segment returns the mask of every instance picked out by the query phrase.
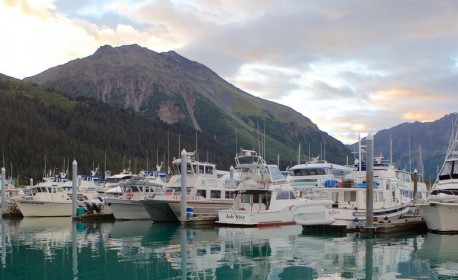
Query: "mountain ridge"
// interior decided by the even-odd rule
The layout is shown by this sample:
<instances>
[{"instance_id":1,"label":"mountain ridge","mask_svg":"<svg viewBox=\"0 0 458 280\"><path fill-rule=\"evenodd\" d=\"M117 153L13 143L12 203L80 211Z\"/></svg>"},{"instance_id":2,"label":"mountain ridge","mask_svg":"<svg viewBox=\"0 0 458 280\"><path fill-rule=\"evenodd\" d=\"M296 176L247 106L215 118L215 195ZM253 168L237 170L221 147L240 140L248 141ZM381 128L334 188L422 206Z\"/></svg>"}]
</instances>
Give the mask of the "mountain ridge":
<instances>
[{"instance_id":1,"label":"mountain ridge","mask_svg":"<svg viewBox=\"0 0 458 280\"><path fill-rule=\"evenodd\" d=\"M23 80L40 85L49 90L60 92L71 98L93 98L123 109L141 114L150 118L157 118L169 124L180 123L221 139L226 147L234 146L233 139L236 133L242 145L248 146L259 141L258 134L265 132L267 152L271 158L280 153L287 157L295 157L297 144L311 143L313 153L318 154L323 143L329 144L330 160L341 162L349 154L343 144L318 128L311 120L289 107L253 96L230 84L204 65L190 60L173 51L158 53L137 45L114 47L106 45L101 47L92 55L84 58L73 60L65 64L54 67Z\"/></svg>"}]
</instances>

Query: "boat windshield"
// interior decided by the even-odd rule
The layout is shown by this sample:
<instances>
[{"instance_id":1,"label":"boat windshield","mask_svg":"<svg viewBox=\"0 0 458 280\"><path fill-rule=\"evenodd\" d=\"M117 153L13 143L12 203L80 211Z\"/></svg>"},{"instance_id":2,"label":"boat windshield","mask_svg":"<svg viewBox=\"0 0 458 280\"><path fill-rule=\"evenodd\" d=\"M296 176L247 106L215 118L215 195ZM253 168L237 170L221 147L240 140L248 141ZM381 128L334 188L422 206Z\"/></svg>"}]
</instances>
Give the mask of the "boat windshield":
<instances>
[{"instance_id":1,"label":"boat windshield","mask_svg":"<svg viewBox=\"0 0 458 280\"><path fill-rule=\"evenodd\" d=\"M302 168L300 169L293 169L289 170L289 175L294 176L305 176L322 175L326 175L327 173L326 169L324 168Z\"/></svg>"},{"instance_id":2,"label":"boat windshield","mask_svg":"<svg viewBox=\"0 0 458 280\"><path fill-rule=\"evenodd\" d=\"M458 160L454 160L456 161L446 161L440 173L439 178L440 180L451 179L453 178L454 179L458 178Z\"/></svg>"},{"instance_id":3,"label":"boat windshield","mask_svg":"<svg viewBox=\"0 0 458 280\"><path fill-rule=\"evenodd\" d=\"M280 171L277 166L268 166L268 169L272 179L272 182L276 182L285 181L285 179L283 175Z\"/></svg>"}]
</instances>

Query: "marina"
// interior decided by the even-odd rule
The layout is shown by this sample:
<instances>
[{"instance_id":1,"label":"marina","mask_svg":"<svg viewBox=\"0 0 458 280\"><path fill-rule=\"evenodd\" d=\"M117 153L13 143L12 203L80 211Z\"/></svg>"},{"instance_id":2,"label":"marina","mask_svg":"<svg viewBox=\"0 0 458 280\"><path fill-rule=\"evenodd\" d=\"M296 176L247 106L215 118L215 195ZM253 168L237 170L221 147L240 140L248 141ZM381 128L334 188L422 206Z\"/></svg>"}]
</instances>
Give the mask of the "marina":
<instances>
[{"instance_id":1,"label":"marina","mask_svg":"<svg viewBox=\"0 0 458 280\"><path fill-rule=\"evenodd\" d=\"M455 279L458 275L458 253L456 235L442 235L424 231L367 237L358 233L342 233L306 232L298 225L264 228L239 228L210 226L202 227L185 227L175 223L154 223L150 221L74 222L68 217L42 218L1 219L1 279L109 279Z\"/></svg>"}]
</instances>

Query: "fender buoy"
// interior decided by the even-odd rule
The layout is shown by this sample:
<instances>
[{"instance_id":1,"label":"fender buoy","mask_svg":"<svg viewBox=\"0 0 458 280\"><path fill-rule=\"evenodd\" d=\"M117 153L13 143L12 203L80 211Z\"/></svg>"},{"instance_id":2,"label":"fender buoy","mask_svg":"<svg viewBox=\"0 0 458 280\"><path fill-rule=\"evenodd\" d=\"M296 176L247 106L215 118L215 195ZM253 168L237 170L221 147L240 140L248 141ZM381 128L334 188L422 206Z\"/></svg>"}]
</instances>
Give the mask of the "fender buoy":
<instances>
[{"instance_id":1,"label":"fender buoy","mask_svg":"<svg viewBox=\"0 0 458 280\"><path fill-rule=\"evenodd\" d=\"M133 195L132 193L127 193L126 195L126 199L128 200L132 200L131 199Z\"/></svg>"}]
</instances>

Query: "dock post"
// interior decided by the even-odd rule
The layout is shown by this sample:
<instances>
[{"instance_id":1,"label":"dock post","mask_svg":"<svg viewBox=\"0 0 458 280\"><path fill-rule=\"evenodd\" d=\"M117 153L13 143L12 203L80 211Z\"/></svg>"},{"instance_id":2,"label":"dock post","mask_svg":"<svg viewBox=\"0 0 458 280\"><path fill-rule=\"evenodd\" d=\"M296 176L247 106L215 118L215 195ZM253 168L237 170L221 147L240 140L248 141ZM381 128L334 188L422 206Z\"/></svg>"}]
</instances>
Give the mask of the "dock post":
<instances>
[{"instance_id":1,"label":"dock post","mask_svg":"<svg viewBox=\"0 0 458 280\"><path fill-rule=\"evenodd\" d=\"M7 204L5 200L5 181L6 175L5 177L6 169L3 167L2 166L1 173L1 211L2 217L6 212Z\"/></svg>"},{"instance_id":2,"label":"dock post","mask_svg":"<svg viewBox=\"0 0 458 280\"><path fill-rule=\"evenodd\" d=\"M418 173L417 169L415 169L413 175L413 196L412 198L414 201L415 202L417 198L417 187L418 177Z\"/></svg>"},{"instance_id":3,"label":"dock post","mask_svg":"<svg viewBox=\"0 0 458 280\"><path fill-rule=\"evenodd\" d=\"M77 216L77 200L78 182L77 167L77 163L75 159L72 164L72 216L75 217Z\"/></svg>"},{"instance_id":4,"label":"dock post","mask_svg":"<svg viewBox=\"0 0 458 280\"><path fill-rule=\"evenodd\" d=\"M366 138L367 155L366 162L366 228L370 230L374 227L373 224L373 168L374 160L373 162L374 144L374 138L370 132Z\"/></svg>"},{"instance_id":5,"label":"dock post","mask_svg":"<svg viewBox=\"0 0 458 280\"><path fill-rule=\"evenodd\" d=\"M187 153L185 149L183 149L181 153L181 214L180 218L181 224L184 224L187 220L187 185L186 181L187 173Z\"/></svg>"}]
</instances>

